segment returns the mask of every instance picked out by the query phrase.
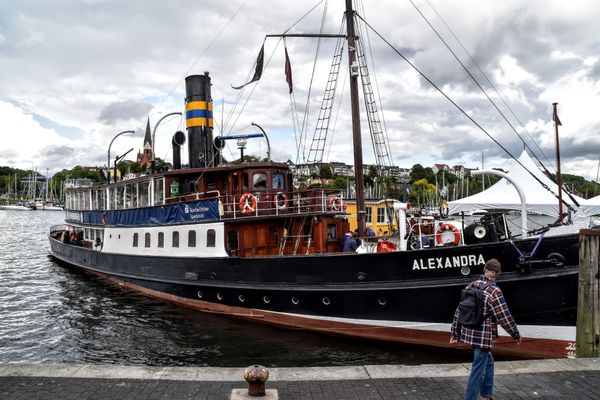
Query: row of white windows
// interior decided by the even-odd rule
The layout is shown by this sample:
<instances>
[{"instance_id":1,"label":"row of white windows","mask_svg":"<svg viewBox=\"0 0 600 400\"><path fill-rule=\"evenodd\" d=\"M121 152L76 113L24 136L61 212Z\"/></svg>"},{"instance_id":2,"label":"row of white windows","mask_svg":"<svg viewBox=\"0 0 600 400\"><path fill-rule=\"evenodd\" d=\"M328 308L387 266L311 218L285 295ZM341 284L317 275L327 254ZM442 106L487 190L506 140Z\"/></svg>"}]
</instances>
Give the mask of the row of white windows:
<instances>
[{"instance_id":1,"label":"row of white windows","mask_svg":"<svg viewBox=\"0 0 600 400\"><path fill-rule=\"evenodd\" d=\"M216 243L216 232L213 228L206 231L206 241L205 247L215 247ZM197 247L197 232L193 230L189 230L187 236L187 247ZM176 248L180 247L180 235L178 231L172 232L171 247ZM156 239L156 247L161 248L165 248L165 237L163 232L158 232ZM144 247L148 248L152 247L152 237L151 233L147 232L144 235ZM134 232L132 247L139 247L139 234Z\"/></svg>"},{"instance_id":2,"label":"row of white windows","mask_svg":"<svg viewBox=\"0 0 600 400\"><path fill-rule=\"evenodd\" d=\"M380 224L384 223L389 224L391 221L388 212L388 208L386 207L377 207L377 223ZM373 221L373 208L371 207L367 207L365 208L366 214L366 223L372 223Z\"/></svg>"},{"instance_id":3,"label":"row of white windows","mask_svg":"<svg viewBox=\"0 0 600 400\"><path fill-rule=\"evenodd\" d=\"M108 189L108 194L109 204L106 204L107 189L94 189L67 193L66 203L67 209L80 210L104 210L108 207L112 210L145 207L164 203L164 178L156 178L151 186L151 181L146 181L115 187Z\"/></svg>"}]
</instances>

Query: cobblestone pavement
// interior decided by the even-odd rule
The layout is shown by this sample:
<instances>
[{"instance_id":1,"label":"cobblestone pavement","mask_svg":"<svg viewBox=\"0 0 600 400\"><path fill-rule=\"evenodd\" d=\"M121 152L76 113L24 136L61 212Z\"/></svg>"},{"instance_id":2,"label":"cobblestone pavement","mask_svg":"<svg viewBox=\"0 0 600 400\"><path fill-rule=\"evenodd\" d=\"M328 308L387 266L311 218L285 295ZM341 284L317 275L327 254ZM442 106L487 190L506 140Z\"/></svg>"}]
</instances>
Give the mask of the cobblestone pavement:
<instances>
[{"instance_id":1,"label":"cobblestone pavement","mask_svg":"<svg viewBox=\"0 0 600 400\"><path fill-rule=\"evenodd\" d=\"M223 370L223 379L214 378L215 374L204 375L193 369L180 369L173 373L152 379L145 379L153 373L151 367L142 368L146 376L134 368L122 367L111 370L113 375L96 366L93 373L82 374L78 377L67 376L60 366L46 366L45 373L33 366L4 368L0 363L0 400L68 400L83 399L96 400L121 399L228 400L232 389L247 387L241 378L236 381ZM337 400L440 399L464 399L468 369L463 371L464 365L453 365L420 367L394 366L383 366L371 367L372 375L380 376L393 375L393 378L352 379L335 374L329 369L313 368L311 373L315 380L306 380L303 369L289 369L279 372L273 370L274 381L267 382L267 389L277 389L279 400ZM495 399L571 399L575 400L600 399L600 360L583 365L566 364L561 361L543 364L507 364L501 365L495 379ZM349 371L361 371L355 367L347 367L343 374ZM205 376L214 377L210 380L204 380ZM556 370L565 365L564 371ZM523 372L529 369L534 372ZM412 375L406 371L414 371Z\"/></svg>"}]
</instances>

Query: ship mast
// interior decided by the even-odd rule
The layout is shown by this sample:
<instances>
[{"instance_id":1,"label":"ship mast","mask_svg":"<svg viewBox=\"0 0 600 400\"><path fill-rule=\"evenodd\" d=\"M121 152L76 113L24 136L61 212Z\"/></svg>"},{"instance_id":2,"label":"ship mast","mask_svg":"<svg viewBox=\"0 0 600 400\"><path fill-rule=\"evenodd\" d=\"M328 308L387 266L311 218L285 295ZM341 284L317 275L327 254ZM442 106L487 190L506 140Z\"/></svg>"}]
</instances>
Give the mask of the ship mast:
<instances>
[{"instance_id":1,"label":"ship mast","mask_svg":"<svg viewBox=\"0 0 600 400\"><path fill-rule=\"evenodd\" d=\"M365 217L366 219L364 192L363 161L362 156L362 149L358 87L359 68L357 63L356 50L356 40L354 22L354 11L352 7L352 0L346 0L346 12L348 52L350 83L351 104L352 118L352 126L354 157L355 184L357 211L358 233L361 237L366 235Z\"/></svg>"},{"instance_id":2,"label":"ship mast","mask_svg":"<svg viewBox=\"0 0 600 400\"><path fill-rule=\"evenodd\" d=\"M552 103L553 107L553 118L555 127L556 145L556 156L557 170L556 177L558 188L559 209L559 213L558 222L561 223L563 222L563 211L562 188L562 180L560 162L559 132L557 127L562 124L558 118L557 111L557 102Z\"/></svg>"}]
</instances>

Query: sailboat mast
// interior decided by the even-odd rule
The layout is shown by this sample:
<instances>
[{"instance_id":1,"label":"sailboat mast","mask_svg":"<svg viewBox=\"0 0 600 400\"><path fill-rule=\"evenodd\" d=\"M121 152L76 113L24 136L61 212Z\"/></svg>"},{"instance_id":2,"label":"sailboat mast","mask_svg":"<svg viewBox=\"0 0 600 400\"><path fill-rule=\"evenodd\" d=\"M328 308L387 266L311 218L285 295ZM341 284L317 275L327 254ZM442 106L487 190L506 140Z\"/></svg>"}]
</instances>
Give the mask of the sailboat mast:
<instances>
[{"instance_id":1,"label":"sailboat mast","mask_svg":"<svg viewBox=\"0 0 600 400\"><path fill-rule=\"evenodd\" d=\"M364 182L360 117L358 90L358 85L359 67L357 63L356 50L356 40L354 22L354 11L352 7L352 0L346 0L346 12L348 52L350 83L351 106L352 116L352 125L354 156L355 181L357 212L358 232L359 236L366 236L366 230L365 221L366 215L364 193Z\"/></svg>"},{"instance_id":2,"label":"sailboat mast","mask_svg":"<svg viewBox=\"0 0 600 400\"><path fill-rule=\"evenodd\" d=\"M558 222L562 223L563 219L563 211L562 188L562 180L560 162L559 134L558 130L558 126L560 122L557 115L557 103L553 103L553 118L555 126L556 144L556 152L557 174L558 195L559 203L559 213Z\"/></svg>"}]
</instances>

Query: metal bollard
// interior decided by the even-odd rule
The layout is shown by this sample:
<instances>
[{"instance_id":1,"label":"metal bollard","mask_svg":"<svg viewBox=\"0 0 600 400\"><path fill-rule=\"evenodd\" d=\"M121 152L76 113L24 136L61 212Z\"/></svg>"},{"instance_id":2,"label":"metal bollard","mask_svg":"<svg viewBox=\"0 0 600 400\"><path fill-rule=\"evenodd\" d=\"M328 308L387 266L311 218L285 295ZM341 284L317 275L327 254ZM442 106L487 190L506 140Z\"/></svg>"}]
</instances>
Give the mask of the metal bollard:
<instances>
[{"instance_id":1,"label":"metal bollard","mask_svg":"<svg viewBox=\"0 0 600 400\"><path fill-rule=\"evenodd\" d=\"M265 383L268 379L269 375L269 372L267 368L259 365L248 366L244 371L243 376L249 385L248 390L248 396L265 396Z\"/></svg>"}]
</instances>

